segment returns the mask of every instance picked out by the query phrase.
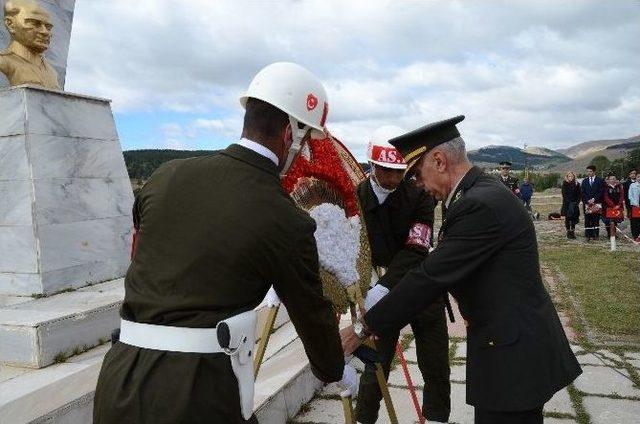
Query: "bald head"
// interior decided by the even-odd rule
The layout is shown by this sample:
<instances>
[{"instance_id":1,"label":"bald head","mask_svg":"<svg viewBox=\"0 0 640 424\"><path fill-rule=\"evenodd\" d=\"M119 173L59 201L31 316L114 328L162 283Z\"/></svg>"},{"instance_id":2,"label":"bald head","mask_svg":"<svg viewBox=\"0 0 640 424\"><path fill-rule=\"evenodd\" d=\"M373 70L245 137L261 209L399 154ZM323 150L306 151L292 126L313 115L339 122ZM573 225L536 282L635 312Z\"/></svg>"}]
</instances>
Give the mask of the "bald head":
<instances>
[{"instance_id":1,"label":"bald head","mask_svg":"<svg viewBox=\"0 0 640 424\"><path fill-rule=\"evenodd\" d=\"M50 16L45 9L41 7L39 3L33 0L8 0L4 5L5 24L11 36L12 40L23 45L35 53L42 54L48 49L51 38L51 33L53 26Z\"/></svg>"}]
</instances>

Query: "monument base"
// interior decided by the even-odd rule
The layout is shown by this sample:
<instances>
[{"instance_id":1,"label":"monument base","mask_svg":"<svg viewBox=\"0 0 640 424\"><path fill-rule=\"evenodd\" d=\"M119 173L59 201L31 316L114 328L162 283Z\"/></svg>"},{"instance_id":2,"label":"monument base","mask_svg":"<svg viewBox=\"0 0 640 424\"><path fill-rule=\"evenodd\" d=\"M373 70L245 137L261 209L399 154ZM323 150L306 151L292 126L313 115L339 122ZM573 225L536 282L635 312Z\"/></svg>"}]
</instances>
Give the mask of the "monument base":
<instances>
[{"instance_id":1,"label":"monument base","mask_svg":"<svg viewBox=\"0 0 640 424\"><path fill-rule=\"evenodd\" d=\"M128 268L131 237L133 196L109 101L101 99L27 86L0 89L0 199L0 249L0 294L17 295L43 295L122 277Z\"/></svg>"}]
</instances>

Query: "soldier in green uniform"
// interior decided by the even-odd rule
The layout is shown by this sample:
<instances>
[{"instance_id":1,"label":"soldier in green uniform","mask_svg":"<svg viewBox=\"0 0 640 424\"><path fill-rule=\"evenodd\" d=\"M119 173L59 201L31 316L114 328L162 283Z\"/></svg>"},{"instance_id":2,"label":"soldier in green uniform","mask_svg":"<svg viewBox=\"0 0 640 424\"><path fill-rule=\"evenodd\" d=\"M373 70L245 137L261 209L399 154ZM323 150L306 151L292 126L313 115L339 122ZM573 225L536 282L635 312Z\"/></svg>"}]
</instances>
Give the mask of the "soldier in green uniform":
<instances>
[{"instance_id":1,"label":"soldier in green uniform","mask_svg":"<svg viewBox=\"0 0 640 424\"><path fill-rule=\"evenodd\" d=\"M400 154L387 140L403 134L403 129L391 126L385 126L378 129L373 135L369 145L368 157L371 168L370 177L359 185L358 194L367 228L374 266L387 268L386 272L368 293L365 302L365 309L369 309L402 279L405 273L422 262L428 253L432 235L435 202L434 198L408 180L403 179L406 164ZM444 302L439 298L411 321L411 327L415 336L418 364L424 380L423 405L423 416L430 422L447 422L450 414L450 371L448 355L448 334ZM361 378L355 417L359 423L372 424L376 422L382 396L376 379L374 366L366 366ZM388 376L399 335L398 331L377 341L376 346L381 355L384 372Z\"/></svg>"},{"instance_id":2,"label":"soldier in green uniform","mask_svg":"<svg viewBox=\"0 0 640 424\"><path fill-rule=\"evenodd\" d=\"M308 214L298 209L280 185L279 172L285 171L311 130L323 130L327 110L325 89L315 76L305 69L292 63L277 63L269 66L256 75L241 103L246 109L242 140L213 156L171 161L161 166L142 189L134 204L134 222L138 236L133 259L126 276L120 339L106 355L95 392L94 423L257 423L253 410L253 341L255 330L255 307L263 300L271 283L284 304L305 348L313 372L322 382L340 381L344 365L337 324L331 305L322 295L317 252L314 236L315 224Z\"/></svg>"},{"instance_id":3,"label":"soldier in green uniform","mask_svg":"<svg viewBox=\"0 0 640 424\"><path fill-rule=\"evenodd\" d=\"M520 197L519 179L509 174L512 166L511 162L507 161L503 161L499 163L500 167L500 180L515 196Z\"/></svg>"}]
</instances>

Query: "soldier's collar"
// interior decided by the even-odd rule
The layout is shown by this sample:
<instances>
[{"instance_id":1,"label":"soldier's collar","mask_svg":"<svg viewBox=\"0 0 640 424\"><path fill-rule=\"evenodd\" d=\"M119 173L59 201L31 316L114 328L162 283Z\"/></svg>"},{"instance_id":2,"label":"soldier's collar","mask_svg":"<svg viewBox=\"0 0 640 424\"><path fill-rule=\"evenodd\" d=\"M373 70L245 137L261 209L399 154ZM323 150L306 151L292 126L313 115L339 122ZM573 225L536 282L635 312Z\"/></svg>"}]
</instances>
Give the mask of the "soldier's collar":
<instances>
[{"instance_id":1,"label":"soldier's collar","mask_svg":"<svg viewBox=\"0 0 640 424\"><path fill-rule=\"evenodd\" d=\"M482 173L481 169L475 166L473 166L461 179L449 195L444 206L448 208L460 198L464 192L471 187Z\"/></svg>"},{"instance_id":2,"label":"soldier's collar","mask_svg":"<svg viewBox=\"0 0 640 424\"><path fill-rule=\"evenodd\" d=\"M219 153L241 161L258 168L278 178L279 173L278 169L271 160L243 146L233 143L224 150Z\"/></svg>"},{"instance_id":3,"label":"soldier's collar","mask_svg":"<svg viewBox=\"0 0 640 424\"><path fill-rule=\"evenodd\" d=\"M10 44L6 51L14 54L31 63L36 64L40 64L43 60L43 54L34 53L26 47L19 43L14 40Z\"/></svg>"}]
</instances>

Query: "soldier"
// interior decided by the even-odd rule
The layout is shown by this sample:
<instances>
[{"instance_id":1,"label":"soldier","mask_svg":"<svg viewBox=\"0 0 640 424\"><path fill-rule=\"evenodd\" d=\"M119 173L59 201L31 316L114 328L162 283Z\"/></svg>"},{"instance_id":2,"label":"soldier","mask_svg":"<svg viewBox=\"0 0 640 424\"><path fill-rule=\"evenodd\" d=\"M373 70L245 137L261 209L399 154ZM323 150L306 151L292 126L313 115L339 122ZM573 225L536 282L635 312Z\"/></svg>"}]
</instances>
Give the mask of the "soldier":
<instances>
[{"instance_id":1,"label":"soldier","mask_svg":"<svg viewBox=\"0 0 640 424\"><path fill-rule=\"evenodd\" d=\"M543 424L543 404L582 372L570 347L554 306L541 280L535 229L521 201L504 190L500 183L469 163L464 143L455 125L465 118L460 116L423 127L390 141L407 160L409 173L415 173L416 180L447 205L437 247L417 267L413 269L355 325L343 330L343 348L349 354L371 333L379 337L388 337L414 319L428 305L449 290L458 301L461 314L467 322L467 403L475 406L475 424Z\"/></svg>"},{"instance_id":2,"label":"soldier","mask_svg":"<svg viewBox=\"0 0 640 424\"><path fill-rule=\"evenodd\" d=\"M503 161L499 163L500 167L500 180L512 193L518 197L520 197L520 193L519 184L518 178L515 177L509 174L512 166L511 162L507 161Z\"/></svg>"},{"instance_id":3,"label":"soldier","mask_svg":"<svg viewBox=\"0 0 640 424\"><path fill-rule=\"evenodd\" d=\"M370 241L373 266L387 268L386 272L369 291L365 300L365 309L369 309L402 279L406 272L416 266L427 256L432 236L435 200L409 181L403 179L406 164L399 153L387 140L402 134L403 130L397 127L386 126L378 129L373 135L368 148L368 159L371 166L370 177L359 185L357 190ZM410 322L415 337L418 363L425 385L423 396L423 415L431 422L447 422L450 414L450 372L448 356L448 333L443 299L438 299ZM376 379L374 366L367 365L361 378L356 411L357 423L372 424L376 422L382 396ZM384 372L388 376L399 335L398 331L376 341L376 346L381 355Z\"/></svg>"},{"instance_id":4,"label":"soldier","mask_svg":"<svg viewBox=\"0 0 640 424\"><path fill-rule=\"evenodd\" d=\"M314 236L315 224L308 214L297 208L280 184L279 173L285 172L312 130L322 131L327 113L327 96L321 82L307 70L293 63L277 63L266 67L256 75L240 103L246 108L242 139L215 155L168 162L160 167L142 189L134 204L134 223L138 235L133 259L126 276L120 339L106 355L96 388L94 414L95 423L257 423L253 410L253 356L256 306L262 301L271 283L282 300L303 343L314 374L324 382L340 381L344 365L337 324L331 305L322 295L317 252Z\"/></svg>"}]
</instances>

